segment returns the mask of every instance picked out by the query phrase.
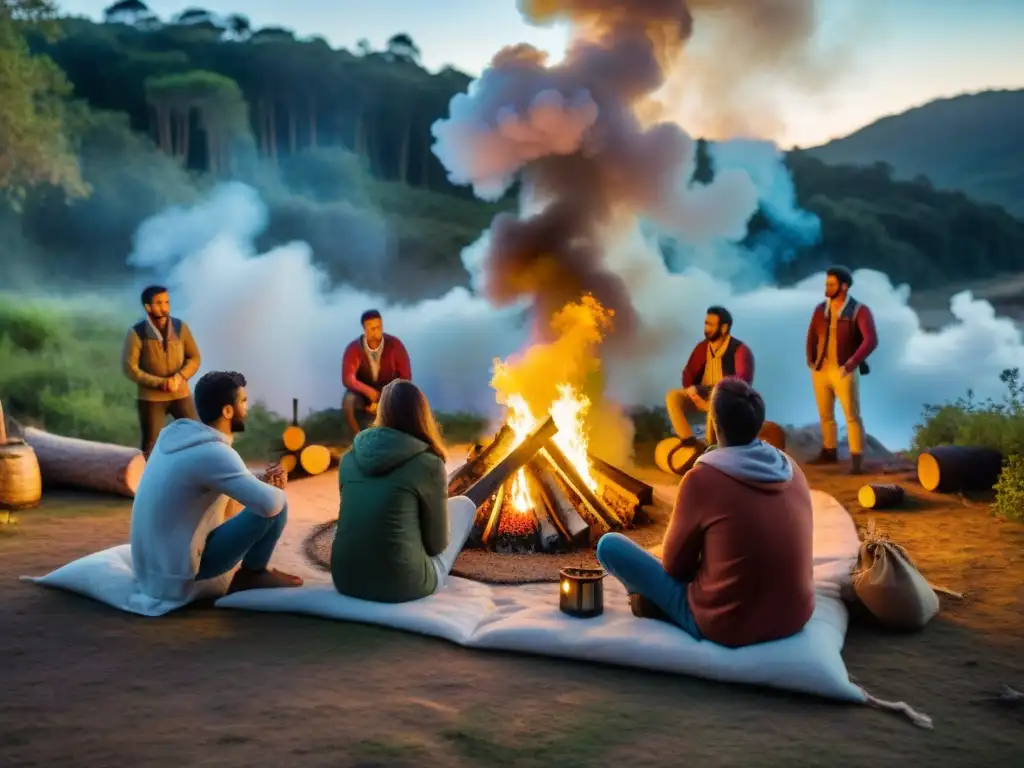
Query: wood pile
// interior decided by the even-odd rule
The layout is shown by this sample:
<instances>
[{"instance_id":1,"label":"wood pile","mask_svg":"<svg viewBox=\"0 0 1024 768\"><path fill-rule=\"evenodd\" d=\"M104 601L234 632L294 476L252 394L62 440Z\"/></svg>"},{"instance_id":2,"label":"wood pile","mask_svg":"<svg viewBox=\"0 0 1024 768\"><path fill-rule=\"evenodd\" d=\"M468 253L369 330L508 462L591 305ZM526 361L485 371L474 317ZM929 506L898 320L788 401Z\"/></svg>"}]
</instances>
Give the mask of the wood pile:
<instances>
[{"instance_id":1,"label":"wood pile","mask_svg":"<svg viewBox=\"0 0 1024 768\"><path fill-rule=\"evenodd\" d=\"M319 444L307 443L307 437L298 420L298 399L292 398L293 416L292 423L283 430L281 438L281 449L278 462L287 473L290 479L322 474L333 466L337 466L341 453L338 449Z\"/></svg>"},{"instance_id":2,"label":"wood pile","mask_svg":"<svg viewBox=\"0 0 1024 768\"><path fill-rule=\"evenodd\" d=\"M466 494L477 506L477 516L467 546L507 553L538 552L564 552L593 545L602 534L649 521L642 507L653 502L653 488L595 457L590 457L590 471L597 484L596 490L591 488L553 440L558 430L551 417L516 446L512 428L504 424L487 446L476 445L469 451L466 463L449 475L449 497ZM515 501L516 477L521 469L525 480L525 508L520 508Z\"/></svg>"}]
</instances>

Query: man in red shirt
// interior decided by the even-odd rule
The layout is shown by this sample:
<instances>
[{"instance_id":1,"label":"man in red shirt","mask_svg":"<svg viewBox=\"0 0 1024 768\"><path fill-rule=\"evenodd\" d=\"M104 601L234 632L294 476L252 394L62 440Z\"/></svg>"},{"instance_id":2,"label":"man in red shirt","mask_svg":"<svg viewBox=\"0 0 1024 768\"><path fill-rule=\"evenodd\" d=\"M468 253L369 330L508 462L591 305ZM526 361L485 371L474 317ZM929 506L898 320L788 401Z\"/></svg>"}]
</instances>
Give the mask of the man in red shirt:
<instances>
[{"instance_id":1,"label":"man in red shirt","mask_svg":"<svg viewBox=\"0 0 1024 768\"><path fill-rule=\"evenodd\" d=\"M833 464L837 462L837 425L835 417L835 403L837 398L845 414L853 475L863 473L864 428L860 410L859 388L861 376L870 372L866 359L877 348L878 338L871 310L848 295L854 279L846 267L833 266L826 273L825 291L826 301L817 305L812 314L806 338L806 360L810 369L821 423L822 451L810 464Z\"/></svg>"},{"instance_id":2,"label":"man in red shirt","mask_svg":"<svg viewBox=\"0 0 1024 768\"><path fill-rule=\"evenodd\" d=\"M666 395L666 406L673 429L684 445L697 445L689 422L688 411L709 412L709 398L712 388L724 377L735 376L752 385L754 374L754 359L750 349L746 344L732 336L733 318L728 310L719 305L707 308L704 326L704 338L694 347L682 373L682 388L670 390ZM706 422L705 444L713 444L716 439L713 420L708 418Z\"/></svg>"},{"instance_id":3,"label":"man in red shirt","mask_svg":"<svg viewBox=\"0 0 1024 768\"><path fill-rule=\"evenodd\" d=\"M757 438L765 417L764 400L747 384L736 377L723 379L713 390L711 407L718 431L719 447L704 453L680 483L670 523L663 540L662 561L621 534L607 533L598 541L597 556L602 566L626 586L636 615L672 621L694 637L729 647L739 647L784 638L800 632L811 616L815 604L813 574L813 515L809 487L799 467L783 452Z\"/></svg>"},{"instance_id":4,"label":"man in red shirt","mask_svg":"<svg viewBox=\"0 0 1024 768\"><path fill-rule=\"evenodd\" d=\"M397 337L384 333L381 313L375 309L365 311L361 317L363 333L346 347L342 362L342 383L346 390L343 400L342 409L353 436L370 424L375 415L380 393L385 385L396 379L411 380L411 368L408 354L403 344Z\"/></svg>"}]
</instances>

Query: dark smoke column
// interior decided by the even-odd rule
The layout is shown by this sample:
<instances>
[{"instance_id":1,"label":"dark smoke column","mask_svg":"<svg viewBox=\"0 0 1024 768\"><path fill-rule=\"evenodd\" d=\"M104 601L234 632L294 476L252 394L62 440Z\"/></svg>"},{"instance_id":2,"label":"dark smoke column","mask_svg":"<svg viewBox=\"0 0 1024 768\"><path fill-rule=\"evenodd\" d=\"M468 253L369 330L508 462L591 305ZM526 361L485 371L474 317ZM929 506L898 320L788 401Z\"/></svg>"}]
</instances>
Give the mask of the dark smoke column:
<instances>
[{"instance_id":1,"label":"dark smoke column","mask_svg":"<svg viewBox=\"0 0 1024 768\"><path fill-rule=\"evenodd\" d=\"M546 67L544 54L525 44L500 51L478 81L451 101L449 119L439 121L431 128L436 141L433 149L455 183L472 185L479 198L497 200L520 176L532 216L498 215L492 223L489 249L483 265L485 295L498 306L530 298L541 326L563 305L589 292L615 314L615 334L621 338L634 332L637 318L624 282L603 264L602 232L616 214L643 212L658 216L664 202L677 197L674 187L689 180L680 178L680 170L691 166L693 143L677 126L665 123L643 130L631 111L638 99L656 90L664 80L663 64L675 56L691 32L691 16L682 0L635 0L628 4L606 0L563 0L520 4L529 21L545 22L562 17L591 32L589 39L574 43L563 63Z\"/></svg>"}]
</instances>

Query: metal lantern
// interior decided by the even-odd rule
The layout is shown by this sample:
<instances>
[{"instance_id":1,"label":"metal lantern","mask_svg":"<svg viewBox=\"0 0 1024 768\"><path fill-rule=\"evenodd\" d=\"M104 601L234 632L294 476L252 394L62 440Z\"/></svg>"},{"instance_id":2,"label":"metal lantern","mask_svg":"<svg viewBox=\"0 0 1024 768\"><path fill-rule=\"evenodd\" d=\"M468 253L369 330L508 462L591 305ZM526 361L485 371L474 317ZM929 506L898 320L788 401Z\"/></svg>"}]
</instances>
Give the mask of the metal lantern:
<instances>
[{"instance_id":1,"label":"metal lantern","mask_svg":"<svg viewBox=\"0 0 1024 768\"><path fill-rule=\"evenodd\" d=\"M565 568L560 570L559 605L561 612L577 618L589 618L600 616L603 612L603 580L607 574L601 568Z\"/></svg>"}]
</instances>

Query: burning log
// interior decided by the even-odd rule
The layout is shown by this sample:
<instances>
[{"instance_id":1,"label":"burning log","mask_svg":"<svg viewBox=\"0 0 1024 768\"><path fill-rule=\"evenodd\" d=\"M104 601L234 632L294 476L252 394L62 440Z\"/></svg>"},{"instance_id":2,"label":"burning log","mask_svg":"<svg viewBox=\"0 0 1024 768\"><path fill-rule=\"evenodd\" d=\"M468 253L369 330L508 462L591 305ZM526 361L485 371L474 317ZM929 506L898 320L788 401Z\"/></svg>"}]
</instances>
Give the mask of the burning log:
<instances>
[{"instance_id":1,"label":"burning log","mask_svg":"<svg viewBox=\"0 0 1024 768\"><path fill-rule=\"evenodd\" d=\"M481 536L481 544L485 546L489 544L494 538L498 530L500 520L505 502L507 484L510 487L511 481L506 482L508 483L500 486L494 496L489 499L490 504L490 508L487 513L486 520Z\"/></svg>"},{"instance_id":2,"label":"burning log","mask_svg":"<svg viewBox=\"0 0 1024 768\"><path fill-rule=\"evenodd\" d=\"M948 445L932 448L918 457L917 470L919 481L926 490L942 493L989 490L997 483L1002 470L1003 456L999 451L985 447Z\"/></svg>"},{"instance_id":3,"label":"burning log","mask_svg":"<svg viewBox=\"0 0 1024 768\"><path fill-rule=\"evenodd\" d=\"M625 492L633 495L637 500L637 505L649 505L654 503L654 490L652 486L641 481L620 469L591 454L589 456L592 468L608 482L617 486Z\"/></svg>"},{"instance_id":4,"label":"burning log","mask_svg":"<svg viewBox=\"0 0 1024 768\"><path fill-rule=\"evenodd\" d=\"M512 476L515 472L529 462L538 451L546 445L550 445L550 438L559 431L550 415L547 420L529 435L502 460L463 493L478 507Z\"/></svg>"},{"instance_id":5,"label":"burning log","mask_svg":"<svg viewBox=\"0 0 1024 768\"><path fill-rule=\"evenodd\" d=\"M538 542L541 550L549 552L562 548L562 542L568 539L568 537L563 538L561 529L555 523L555 516L551 500L544 490L532 468L528 466L524 471L527 484L527 489L531 502L532 513L536 521Z\"/></svg>"},{"instance_id":6,"label":"burning log","mask_svg":"<svg viewBox=\"0 0 1024 768\"><path fill-rule=\"evenodd\" d=\"M464 464L450 474L448 480L448 493L449 497L461 495L510 454L515 442L515 432L505 423L488 445L482 448L474 447Z\"/></svg>"},{"instance_id":7,"label":"burning log","mask_svg":"<svg viewBox=\"0 0 1024 768\"><path fill-rule=\"evenodd\" d=\"M287 452L296 453L305 445L306 437L304 430L299 426L298 413L298 399L294 397L292 401L293 411L293 417L291 425L287 426L282 433L282 443Z\"/></svg>"},{"instance_id":8,"label":"burning log","mask_svg":"<svg viewBox=\"0 0 1024 768\"><path fill-rule=\"evenodd\" d=\"M577 503L575 505L571 496L572 490L562 483L548 460L538 455L531 463L530 467L549 505L553 523L570 546L577 547L585 546L590 540L590 527L577 511L577 506L583 503L581 498L576 494Z\"/></svg>"},{"instance_id":9,"label":"burning log","mask_svg":"<svg viewBox=\"0 0 1024 768\"><path fill-rule=\"evenodd\" d=\"M586 483L572 464L557 445L551 440L544 447L544 451L547 456L566 482L571 485L584 502L583 508L593 519L588 522L598 525L606 531L626 526L625 521L618 516Z\"/></svg>"}]
</instances>

